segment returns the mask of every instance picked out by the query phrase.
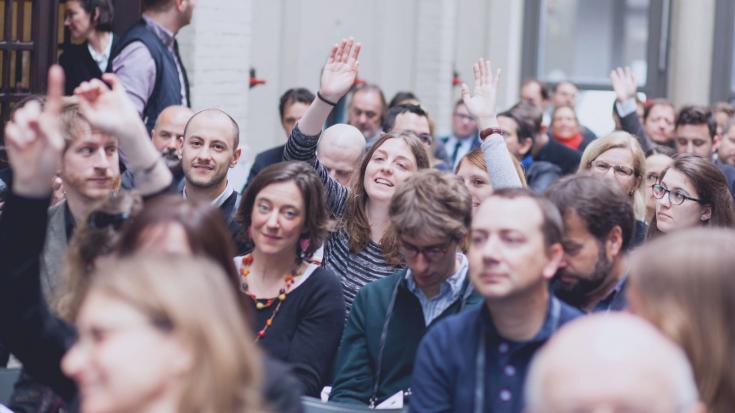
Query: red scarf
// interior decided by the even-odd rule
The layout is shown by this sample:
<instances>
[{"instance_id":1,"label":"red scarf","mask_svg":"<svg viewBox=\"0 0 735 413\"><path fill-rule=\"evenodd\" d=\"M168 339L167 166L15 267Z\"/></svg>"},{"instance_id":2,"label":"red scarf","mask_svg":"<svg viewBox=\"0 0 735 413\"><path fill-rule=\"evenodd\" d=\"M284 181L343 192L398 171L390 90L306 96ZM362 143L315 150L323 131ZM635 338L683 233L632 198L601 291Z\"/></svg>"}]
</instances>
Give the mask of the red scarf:
<instances>
[{"instance_id":1,"label":"red scarf","mask_svg":"<svg viewBox=\"0 0 735 413\"><path fill-rule=\"evenodd\" d=\"M579 133L570 137L566 138L555 137L556 140L562 144L578 152L578 150L583 140L583 136Z\"/></svg>"}]
</instances>

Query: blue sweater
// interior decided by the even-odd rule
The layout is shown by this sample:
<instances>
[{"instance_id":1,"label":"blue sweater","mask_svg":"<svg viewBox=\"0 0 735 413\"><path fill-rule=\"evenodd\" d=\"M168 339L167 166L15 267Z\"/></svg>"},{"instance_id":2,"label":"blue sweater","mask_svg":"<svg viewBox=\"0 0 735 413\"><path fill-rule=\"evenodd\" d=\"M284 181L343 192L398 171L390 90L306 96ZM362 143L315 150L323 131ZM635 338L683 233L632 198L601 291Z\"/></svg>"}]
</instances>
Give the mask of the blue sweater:
<instances>
[{"instance_id":1,"label":"blue sweater","mask_svg":"<svg viewBox=\"0 0 735 413\"><path fill-rule=\"evenodd\" d=\"M446 319L434 326L424 337L420 345L415 362L410 407L412 412L454 412L469 413L477 411L498 413L503 412L521 412L523 408L523 387L529 364L536 351L565 323L583 314L552 296L549 302L546 319L541 329L534 338L526 342L512 342L501 337L495 328L486 305L482 305ZM474 410L478 393L482 398L483 404L482 409ZM476 392L478 375L484 382ZM482 353L478 354L479 347L484 347L484 362ZM483 375L476 374L479 369Z\"/></svg>"}]
</instances>

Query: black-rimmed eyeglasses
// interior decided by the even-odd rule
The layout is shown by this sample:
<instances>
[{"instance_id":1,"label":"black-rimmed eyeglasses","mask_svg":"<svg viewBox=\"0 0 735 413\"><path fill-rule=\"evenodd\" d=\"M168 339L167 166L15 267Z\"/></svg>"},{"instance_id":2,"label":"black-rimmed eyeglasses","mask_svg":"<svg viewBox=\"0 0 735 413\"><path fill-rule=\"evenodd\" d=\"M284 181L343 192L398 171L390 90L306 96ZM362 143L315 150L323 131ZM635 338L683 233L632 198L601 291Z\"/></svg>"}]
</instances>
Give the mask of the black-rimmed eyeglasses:
<instances>
[{"instance_id":1,"label":"black-rimmed eyeglasses","mask_svg":"<svg viewBox=\"0 0 735 413\"><path fill-rule=\"evenodd\" d=\"M671 205L679 205L683 204L686 200L690 200L695 202L702 203L703 201L697 198L692 197L685 194L678 190L670 190L665 187L661 184L652 184L652 190L653 196L657 199L661 199L668 194L668 199Z\"/></svg>"}]
</instances>

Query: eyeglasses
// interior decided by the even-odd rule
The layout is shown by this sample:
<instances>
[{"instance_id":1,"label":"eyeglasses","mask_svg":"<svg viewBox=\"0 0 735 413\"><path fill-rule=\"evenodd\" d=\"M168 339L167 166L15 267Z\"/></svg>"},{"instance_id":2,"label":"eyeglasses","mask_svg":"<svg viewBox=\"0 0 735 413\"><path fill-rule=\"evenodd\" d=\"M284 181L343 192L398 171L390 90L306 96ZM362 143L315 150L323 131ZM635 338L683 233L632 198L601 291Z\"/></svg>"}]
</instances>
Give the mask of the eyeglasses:
<instances>
[{"instance_id":1,"label":"eyeglasses","mask_svg":"<svg viewBox=\"0 0 735 413\"><path fill-rule=\"evenodd\" d=\"M619 165L612 165L606 162L597 160L589 163L587 166L597 172L605 174L612 168L616 176L621 177L629 177L635 175L635 170L631 168L625 166Z\"/></svg>"},{"instance_id":2,"label":"eyeglasses","mask_svg":"<svg viewBox=\"0 0 735 413\"><path fill-rule=\"evenodd\" d=\"M686 200L691 200L700 203L704 202L702 200L686 195L680 191L676 190L672 191L668 189L661 184L653 184L652 189L653 196L657 199L661 199L668 194L668 199L671 205L681 205Z\"/></svg>"},{"instance_id":3,"label":"eyeglasses","mask_svg":"<svg viewBox=\"0 0 735 413\"><path fill-rule=\"evenodd\" d=\"M419 254L423 254L428 261L434 261L445 255L449 249L452 243L451 241L445 244L425 247L418 247L402 240L400 242L403 255L407 259L413 259L417 258Z\"/></svg>"},{"instance_id":4,"label":"eyeglasses","mask_svg":"<svg viewBox=\"0 0 735 413\"><path fill-rule=\"evenodd\" d=\"M651 185L652 185L659 181L660 177L657 173L656 173L653 172L646 175L646 182Z\"/></svg>"},{"instance_id":5,"label":"eyeglasses","mask_svg":"<svg viewBox=\"0 0 735 413\"><path fill-rule=\"evenodd\" d=\"M110 227L117 231L119 231L124 223L127 222L130 217L129 213L125 212L125 213L110 214L103 211L95 211L89 215L87 223L89 229L104 229Z\"/></svg>"},{"instance_id":6,"label":"eyeglasses","mask_svg":"<svg viewBox=\"0 0 735 413\"><path fill-rule=\"evenodd\" d=\"M416 134L416 135L424 144L431 145L433 141L433 138L431 134L425 133L421 133L423 134Z\"/></svg>"}]
</instances>

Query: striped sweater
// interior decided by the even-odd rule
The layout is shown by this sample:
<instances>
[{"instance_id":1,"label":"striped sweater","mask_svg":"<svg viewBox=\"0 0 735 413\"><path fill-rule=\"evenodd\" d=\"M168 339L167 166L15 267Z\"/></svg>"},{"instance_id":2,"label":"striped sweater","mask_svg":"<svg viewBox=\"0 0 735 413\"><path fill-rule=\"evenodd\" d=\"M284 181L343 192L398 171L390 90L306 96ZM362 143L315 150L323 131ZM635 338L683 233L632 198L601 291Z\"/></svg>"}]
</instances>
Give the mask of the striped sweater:
<instances>
[{"instance_id":1,"label":"striped sweater","mask_svg":"<svg viewBox=\"0 0 735 413\"><path fill-rule=\"evenodd\" d=\"M343 229L339 229L330 235L325 244L323 265L337 275L341 281L346 303L347 314L359 289L368 283L392 274L400 268L387 263L384 257L383 248L377 243L370 241L365 249L356 253L350 251L348 234ZM327 170L316 158L316 152L319 135L313 136L307 136L301 133L297 124L294 128L284 149L284 160L299 160L307 162L313 166L325 187L328 207L335 218L342 218L345 210L349 193L348 189L329 177Z\"/></svg>"}]
</instances>

